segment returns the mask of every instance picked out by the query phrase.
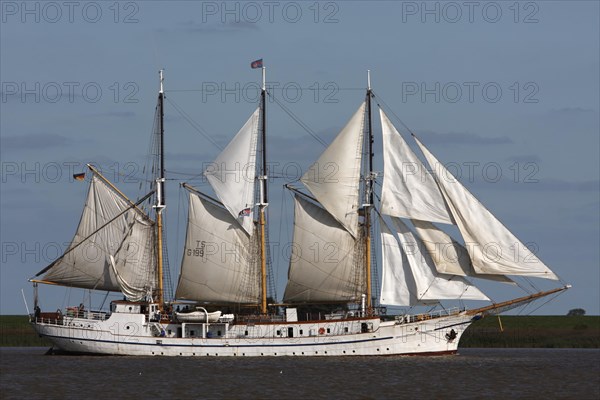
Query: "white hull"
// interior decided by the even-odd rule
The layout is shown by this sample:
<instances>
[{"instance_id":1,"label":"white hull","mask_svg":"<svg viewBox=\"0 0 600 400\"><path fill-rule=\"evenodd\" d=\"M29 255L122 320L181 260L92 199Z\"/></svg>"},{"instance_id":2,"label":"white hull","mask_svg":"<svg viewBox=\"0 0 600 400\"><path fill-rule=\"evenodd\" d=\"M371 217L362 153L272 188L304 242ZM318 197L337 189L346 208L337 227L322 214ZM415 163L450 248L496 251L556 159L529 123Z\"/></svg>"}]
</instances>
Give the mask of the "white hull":
<instances>
[{"instance_id":1,"label":"white hull","mask_svg":"<svg viewBox=\"0 0 600 400\"><path fill-rule=\"evenodd\" d=\"M119 355L158 356L323 356L380 355L422 355L451 354L456 352L462 333L470 325L472 317L463 312L414 322L382 321L377 318L360 318L303 322L280 322L239 324L167 323L146 322L146 317L141 314L114 313L107 319L102 321L90 319L65 317L60 324L55 321L37 321L32 324L40 336L48 339L60 350L69 352ZM456 337L448 339L452 329Z\"/></svg>"}]
</instances>

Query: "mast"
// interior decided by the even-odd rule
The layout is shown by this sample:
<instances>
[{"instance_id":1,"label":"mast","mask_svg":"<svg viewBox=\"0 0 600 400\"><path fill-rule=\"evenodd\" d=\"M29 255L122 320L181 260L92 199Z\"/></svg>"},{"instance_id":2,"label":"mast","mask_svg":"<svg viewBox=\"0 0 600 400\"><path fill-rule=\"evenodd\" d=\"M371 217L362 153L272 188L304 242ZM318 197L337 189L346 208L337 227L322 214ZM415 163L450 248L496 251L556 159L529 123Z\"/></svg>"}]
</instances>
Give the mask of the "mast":
<instances>
[{"instance_id":1,"label":"mast","mask_svg":"<svg viewBox=\"0 0 600 400\"><path fill-rule=\"evenodd\" d=\"M159 175L156 181L157 192L156 203L154 207L156 211L157 247L157 280L158 284L156 301L159 305L160 310L162 311L164 302L163 277L163 228L162 213L165 207L165 190L164 149L164 115L163 102L164 98L163 79L163 68L159 72L160 87L158 99L159 115Z\"/></svg>"},{"instance_id":2,"label":"mast","mask_svg":"<svg viewBox=\"0 0 600 400\"><path fill-rule=\"evenodd\" d=\"M367 77L366 110L368 121L367 129L368 129L367 141L368 159L368 168L365 181L366 188L365 193L365 243L366 249L365 253L366 261L365 265L366 281L366 306L369 313L372 306L372 293L371 270L371 210L373 203L373 139L371 115L371 98L372 94L370 80L370 70L367 70Z\"/></svg>"},{"instance_id":3,"label":"mast","mask_svg":"<svg viewBox=\"0 0 600 400\"><path fill-rule=\"evenodd\" d=\"M262 161L259 179L260 191L259 214L260 240L261 284L262 295L261 296L261 314L267 314L267 284L266 279L267 267L266 240L265 236L266 228L265 210L268 205L267 176L266 138L266 67L262 66L262 78L261 101L261 139Z\"/></svg>"}]
</instances>

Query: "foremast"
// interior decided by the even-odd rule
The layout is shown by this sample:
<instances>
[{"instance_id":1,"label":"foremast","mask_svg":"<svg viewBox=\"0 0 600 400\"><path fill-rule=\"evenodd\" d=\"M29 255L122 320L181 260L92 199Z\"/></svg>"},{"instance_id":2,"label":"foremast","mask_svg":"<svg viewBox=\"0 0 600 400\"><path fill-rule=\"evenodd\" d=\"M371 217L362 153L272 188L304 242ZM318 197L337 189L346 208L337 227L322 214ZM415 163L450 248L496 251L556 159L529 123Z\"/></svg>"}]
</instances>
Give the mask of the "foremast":
<instances>
[{"instance_id":1,"label":"foremast","mask_svg":"<svg viewBox=\"0 0 600 400\"><path fill-rule=\"evenodd\" d=\"M267 314L267 279L266 220L265 212L268 205L268 189L267 191L268 178L266 150L266 68L262 65L262 81L260 105L261 121L261 161L260 174L258 178L259 188L259 218L260 240L260 254L261 276L261 303L260 310L261 314Z\"/></svg>"},{"instance_id":2,"label":"foremast","mask_svg":"<svg viewBox=\"0 0 600 400\"><path fill-rule=\"evenodd\" d=\"M367 77L366 108L367 125L366 123L367 133L364 140L367 140L367 150L368 154L367 169L365 176L365 203L363 204L364 212L364 227L365 231L363 236L365 239L365 268L366 290L366 304L367 312L370 313L372 308L372 293L371 270L371 211L373 204L373 182L374 178L373 167L373 140L371 110L371 101L372 93L370 81L370 70L367 70Z\"/></svg>"},{"instance_id":3,"label":"foremast","mask_svg":"<svg viewBox=\"0 0 600 400\"><path fill-rule=\"evenodd\" d=\"M164 156L164 107L163 68L159 72L160 87L158 99L159 131L159 159L158 178L156 178L156 191L157 195L154 207L156 213L156 217L157 275L157 287L154 301L158 303L160 311L163 312L164 302L163 273L163 212L166 207L165 198L165 179Z\"/></svg>"}]
</instances>

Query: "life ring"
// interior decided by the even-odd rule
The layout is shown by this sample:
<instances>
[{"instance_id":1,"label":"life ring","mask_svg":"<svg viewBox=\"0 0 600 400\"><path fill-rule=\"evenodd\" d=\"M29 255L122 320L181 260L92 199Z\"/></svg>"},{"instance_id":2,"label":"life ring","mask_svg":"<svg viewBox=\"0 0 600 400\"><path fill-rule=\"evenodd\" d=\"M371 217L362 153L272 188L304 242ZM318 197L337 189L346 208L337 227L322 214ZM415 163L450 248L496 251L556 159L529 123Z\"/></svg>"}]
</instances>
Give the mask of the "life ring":
<instances>
[{"instance_id":1,"label":"life ring","mask_svg":"<svg viewBox=\"0 0 600 400\"><path fill-rule=\"evenodd\" d=\"M322 327L318 329L320 330L318 331L320 335L323 335L325 333L325 329Z\"/></svg>"}]
</instances>

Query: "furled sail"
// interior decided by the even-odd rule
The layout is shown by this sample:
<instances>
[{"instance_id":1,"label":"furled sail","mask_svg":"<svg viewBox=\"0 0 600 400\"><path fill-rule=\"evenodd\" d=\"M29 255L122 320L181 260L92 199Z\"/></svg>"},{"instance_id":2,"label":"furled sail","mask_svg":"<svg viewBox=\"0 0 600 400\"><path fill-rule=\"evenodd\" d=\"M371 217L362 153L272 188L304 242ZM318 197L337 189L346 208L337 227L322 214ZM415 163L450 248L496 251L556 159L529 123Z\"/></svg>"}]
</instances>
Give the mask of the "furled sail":
<instances>
[{"instance_id":1,"label":"furled sail","mask_svg":"<svg viewBox=\"0 0 600 400\"><path fill-rule=\"evenodd\" d=\"M186 239L179 281L175 298L204 302L258 304L260 297L260 269L254 255L256 245L227 210L193 193L189 193L189 212Z\"/></svg>"},{"instance_id":2,"label":"furled sail","mask_svg":"<svg viewBox=\"0 0 600 400\"><path fill-rule=\"evenodd\" d=\"M434 179L419 159L410 148L382 110L380 109L383 139L384 177L382 188L381 213L391 216L452 224L453 222L439 189Z\"/></svg>"},{"instance_id":3,"label":"furled sail","mask_svg":"<svg viewBox=\"0 0 600 400\"><path fill-rule=\"evenodd\" d=\"M358 243L342 225L324 209L296 195L295 200L295 218L292 251L288 276L288 281L284 296L284 302L345 302L358 300L365 289L364 269L356 256Z\"/></svg>"},{"instance_id":4,"label":"furled sail","mask_svg":"<svg viewBox=\"0 0 600 400\"><path fill-rule=\"evenodd\" d=\"M419 140L415 138L430 166L442 176L436 179L442 193L465 242L468 251L475 271L480 274L491 274L529 276L557 280L559 278L477 200L428 150Z\"/></svg>"},{"instance_id":5,"label":"furled sail","mask_svg":"<svg viewBox=\"0 0 600 400\"><path fill-rule=\"evenodd\" d=\"M213 163L209 164L204 173L219 199L250 236L254 232L253 219L254 195L256 168L256 157L260 111L259 107L250 117L245 124L222 152L218 156Z\"/></svg>"},{"instance_id":6,"label":"furled sail","mask_svg":"<svg viewBox=\"0 0 600 400\"><path fill-rule=\"evenodd\" d=\"M110 260L113 256L116 261L114 267L121 278L145 294L151 292L156 285L156 255L154 250L155 232L155 224L111 187L93 172L84 209L75 236L65 254L51 265L42 279L46 282L81 288L114 291L122 291Z\"/></svg>"},{"instance_id":7,"label":"furled sail","mask_svg":"<svg viewBox=\"0 0 600 400\"><path fill-rule=\"evenodd\" d=\"M417 300L435 300L450 299L473 300L490 300L487 296L461 276L442 274L437 273L432 260L422 243L401 220L395 217L391 217L395 229L398 235L400 246L406 257L415 283Z\"/></svg>"},{"instance_id":8,"label":"furled sail","mask_svg":"<svg viewBox=\"0 0 600 400\"><path fill-rule=\"evenodd\" d=\"M412 220L413 225L425 248L435 265L437 272L445 274L465 276L470 276L499 282L514 283L511 279L503 275L483 274L477 274L473 267L466 248L454 240L451 236L447 234L430 222L418 220Z\"/></svg>"},{"instance_id":9,"label":"furled sail","mask_svg":"<svg viewBox=\"0 0 600 400\"><path fill-rule=\"evenodd\" d=\"M359 189L362 147L364 134L365 108L364 101L347 124L304 175L301 177L301 181L323 206L355 239L358 234Z\"/></svg>"}]
</instances>

